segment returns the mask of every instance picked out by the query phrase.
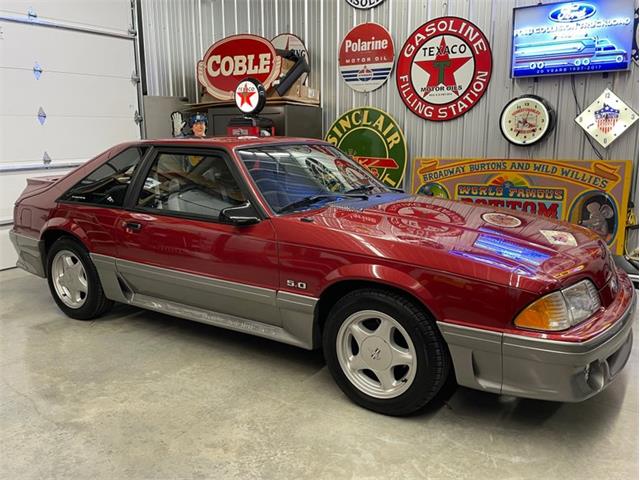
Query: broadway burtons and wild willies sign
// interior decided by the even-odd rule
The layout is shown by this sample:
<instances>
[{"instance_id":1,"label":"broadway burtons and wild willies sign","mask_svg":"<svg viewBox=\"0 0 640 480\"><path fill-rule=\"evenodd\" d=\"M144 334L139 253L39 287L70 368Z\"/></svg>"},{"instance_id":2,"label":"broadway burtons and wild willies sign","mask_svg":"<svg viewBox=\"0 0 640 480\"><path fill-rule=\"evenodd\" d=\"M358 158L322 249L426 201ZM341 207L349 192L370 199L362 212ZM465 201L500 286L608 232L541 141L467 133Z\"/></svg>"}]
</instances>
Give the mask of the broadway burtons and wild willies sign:
<instances>
[{"instance_id":1,"label":"broadway burtons and wild willies sign","mask_svg":"<svg viewBox=\"0 0 640 480\"><path fill-rule=\"evenodd\" d=\"M453 199L476 204L507 208L528 213L564 220L590 228L601 236L616 254L623 253L625 223L629 194L632 164L630 160L609 160L605 162L593 160L562 160L480 159L416 158L413 165L412 192Z\"/></svg>"}]
</instances>

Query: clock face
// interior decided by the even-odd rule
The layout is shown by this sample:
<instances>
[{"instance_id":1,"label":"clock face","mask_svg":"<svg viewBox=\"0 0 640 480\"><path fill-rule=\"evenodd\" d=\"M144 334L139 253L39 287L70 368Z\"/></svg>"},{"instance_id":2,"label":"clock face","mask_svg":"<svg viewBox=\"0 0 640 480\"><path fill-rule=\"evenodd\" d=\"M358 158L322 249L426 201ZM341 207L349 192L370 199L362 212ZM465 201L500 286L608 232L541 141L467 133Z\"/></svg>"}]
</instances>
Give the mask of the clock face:
<instances>
[{"instance_id":1,"label":"clock face","mask_svg":"<svg viewBox=\"0 0 640 480\"><path fill-rule=\"evenodd\" d=\"M553 112L543 99L529 95L516 98L507 104L504 109L501 116L500 123L502 133L507 140L512 143L518 145L530 145L539 141L552 131L554 125Z\"/></svg>"}]
</instances>

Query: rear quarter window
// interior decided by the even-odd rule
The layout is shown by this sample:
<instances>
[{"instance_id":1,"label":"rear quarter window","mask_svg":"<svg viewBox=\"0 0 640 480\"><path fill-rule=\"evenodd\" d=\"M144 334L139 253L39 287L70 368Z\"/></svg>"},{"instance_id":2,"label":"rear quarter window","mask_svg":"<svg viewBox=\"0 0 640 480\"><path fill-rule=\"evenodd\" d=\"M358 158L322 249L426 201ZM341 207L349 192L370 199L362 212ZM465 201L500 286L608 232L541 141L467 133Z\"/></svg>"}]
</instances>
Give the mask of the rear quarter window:
<instances>
[{"instance_id":1,"label":"rear quarter window","mask_svg":"<svg viewBox=\"0 0 640 480\"><path fill-rule=\"evenodd\" d=\"M71 188L62 196L60 200L113 207L119 207L123 205L125 196L134 174L147 148L133 147L125 150L102 164Z\"/></svg>"}]
</instances>

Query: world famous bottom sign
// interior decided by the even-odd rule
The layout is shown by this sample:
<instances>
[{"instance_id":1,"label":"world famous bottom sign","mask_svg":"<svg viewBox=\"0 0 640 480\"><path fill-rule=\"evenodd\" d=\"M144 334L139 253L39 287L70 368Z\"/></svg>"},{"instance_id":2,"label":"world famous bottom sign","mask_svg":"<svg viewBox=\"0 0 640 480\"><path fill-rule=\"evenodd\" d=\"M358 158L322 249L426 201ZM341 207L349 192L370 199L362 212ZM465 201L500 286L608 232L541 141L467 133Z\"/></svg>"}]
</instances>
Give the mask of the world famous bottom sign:
<instances>
[{"instance_id":1,"label":"world famous bottom sign","mask_svg":"<svg viewBox=\"0 0 640 480\"><path fill-rule=\"evenodd\" d=\"M609 161L569 160L563 161L545 160L475 159L416 158L413 165L412 190L416 193L454 199L475 204L513 209L519 211L564 220L587 227L598 233L616 254L622 254L624 246L624 232L632 165L630 160Z\"/></svg>"}]
</instances>

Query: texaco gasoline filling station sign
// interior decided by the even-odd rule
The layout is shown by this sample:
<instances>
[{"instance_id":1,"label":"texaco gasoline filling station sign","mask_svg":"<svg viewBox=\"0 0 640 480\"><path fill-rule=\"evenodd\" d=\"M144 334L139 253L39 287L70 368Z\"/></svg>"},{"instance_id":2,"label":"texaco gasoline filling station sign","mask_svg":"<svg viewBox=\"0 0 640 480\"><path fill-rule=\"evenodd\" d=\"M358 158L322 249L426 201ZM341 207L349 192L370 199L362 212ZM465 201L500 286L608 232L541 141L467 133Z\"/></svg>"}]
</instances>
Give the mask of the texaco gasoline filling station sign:
<instances>
[{"instance_id":1,"label":"texaco gasoline filling station sign","mask_svg":"<svg viewBox=\"0 0 640 480\"><path fill-rule=\"evenodd\" d=\"M492 56L488 41L480 29L468 20L457 17L440 17L427 22L412 33L401 49L397 63L396 82L402 100L413 113L427 120L438 121L447 121L462 115L474 106L486 91L491 76L492 66Z\"/></svg>"}]
</instances>

